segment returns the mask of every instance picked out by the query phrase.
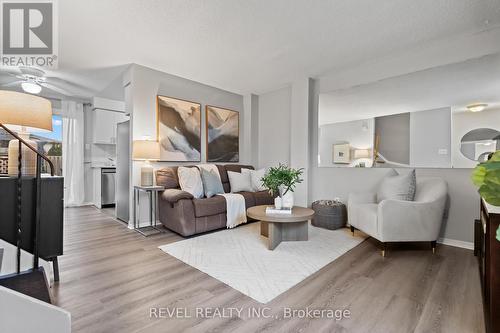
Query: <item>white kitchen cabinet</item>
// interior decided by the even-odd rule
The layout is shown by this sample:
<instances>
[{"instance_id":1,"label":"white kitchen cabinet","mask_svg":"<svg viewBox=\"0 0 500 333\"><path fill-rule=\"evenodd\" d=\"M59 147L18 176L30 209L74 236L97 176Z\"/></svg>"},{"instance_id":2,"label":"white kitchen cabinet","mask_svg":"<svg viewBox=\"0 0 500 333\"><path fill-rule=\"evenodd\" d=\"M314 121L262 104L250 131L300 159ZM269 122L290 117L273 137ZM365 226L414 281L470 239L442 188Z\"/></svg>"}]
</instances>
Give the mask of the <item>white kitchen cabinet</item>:
<instances>
[{"instance_id":1,"label":"white kitchen cabinet","mask_svg":"<svg viewBox=\"0 0 500 333\"><path fill-rule=\"evenodd\" d=\"M93 191L94 189L93 196L93 202L96 207L100 209L102 208L101 193L101 168L92 168L93 172Z\"/></svg>"},{"instance_id":2,"label":"white kitchen cabinet","mask_svg":"<svg viewBox=\"0 0 500 333\"><path fill-rule=\"evenodd\" d=\"M115 112L115 120L116 124L130 120L130 117L124 113L122 112ZM116 130L116 125L115 127L115 132Z\"/></svg>"},{"instance_id":3,"label":"white kitchen cabinet","mask_svg":"<svg viewBox=\"0 0 500 333\"><path fill-rule=\"evenodd\" d=\"M125 113L125 105L124 101L114 100L98 97L94 97L92 102L93 106L94 109L109 110L114 111L121 112Z\"/></svg>"},{"instance_id":4,"label":"white kitchen cabinet","mask_svg":"<svg viewBox=\"0 0 500 333\"><path fill-rule=\"evenodd\" d=\"M92 143L97 144L101 144L112 145L116 144L116 127L117 123L122 122L128 119L125 113L125 103L122 101L112 100L98 97L94 97L93 100L92 120L93 134Z\"/></svg>"},{"instance_id":5,"label":"white kitchen cabinet","mask_svg":"<svg viewBox=\"0 0 500 333\"><path fill-rule=\"evenodd\" d=\"M107 110L95 109L93 116L93 126L94 130L93 137L93 143L98 144L116 144L116 127L118 123L128 120L128 117L124 113L120 112L111 111Z\"/></svg>"},{"instance_id":6,"label":"white kitchen cabinet","mask_svg":"<svg viewBox=\"0 0 500 333\"><path fill-rule=\"evenodd\" d=\"M94 138L93 142L100 144L114 144L116 141L116 119L116 112L105 110L95 109L93 117L94 122L93 126L94 130Z\"/></svg>"}]
</instances>

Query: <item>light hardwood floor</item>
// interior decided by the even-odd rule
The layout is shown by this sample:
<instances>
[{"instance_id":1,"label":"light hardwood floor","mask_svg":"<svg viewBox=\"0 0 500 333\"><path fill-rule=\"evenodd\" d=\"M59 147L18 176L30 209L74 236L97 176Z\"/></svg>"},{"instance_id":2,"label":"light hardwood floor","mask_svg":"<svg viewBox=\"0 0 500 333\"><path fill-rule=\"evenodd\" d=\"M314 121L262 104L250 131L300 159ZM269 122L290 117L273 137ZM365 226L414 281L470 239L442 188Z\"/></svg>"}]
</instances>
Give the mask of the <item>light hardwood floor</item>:
<instances>
[{"instance_id":1,"label":"light hardwood floor","mask_svg":"<svg viewBox=\"0 0 500 333\"><path fill-rule=\"evenodd\" d=\"M170 232L146 238L128 228L122 223L92 207L65 209L65 253L60 259L60 282L52 288L58 305L72 312L73 332L327 332L484 332L483 317L477 262L471 251L439 245L437 254L433 256L428 244L389 246L386 259L381 257L376 242L369 239L280 296L268 304L262 305L228 286L166 254L156 247L180 240L180 236ZM284 308L303 309L307 307L317 309L348 309L351 314L349 320L284 318ZM205 319L195 318L196 307L203 308L244 308L242 315L228 318ZM150 307L186 309L194 317L187 319L150 318ZM245 311L253 308L260 309L267 315L272 314L273 318L250 318Z\"/></svg>"}]
</instances>

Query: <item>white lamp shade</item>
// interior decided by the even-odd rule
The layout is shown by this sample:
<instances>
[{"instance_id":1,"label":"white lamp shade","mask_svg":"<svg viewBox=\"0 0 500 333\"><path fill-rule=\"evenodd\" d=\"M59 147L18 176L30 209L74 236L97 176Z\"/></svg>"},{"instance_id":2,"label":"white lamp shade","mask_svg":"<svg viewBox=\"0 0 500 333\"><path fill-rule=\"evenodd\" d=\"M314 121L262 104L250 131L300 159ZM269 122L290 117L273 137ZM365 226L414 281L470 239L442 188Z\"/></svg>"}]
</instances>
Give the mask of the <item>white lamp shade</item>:
<instances>
[{"instance_id":1,"label":"white lamp shade","mask_svg":"<svg viewBox=\"0 0 500 333\"><path fill-rule=\"evenodd\" d=\"M160 146L159 142L150 140L135 140L133 143L133 160L160 160Z\"/></svg>"},{"instance_id":2,"label":"white lamp shade","mask_svg":"<svg viewBox=\"0 0 500 333\"><path fill-rule=\"evenodd\" d=\"M354 158L356 159L367 158L371 158L371 150L369 149L355 149L354 152Z\"/></svg>"},{"instance_id":3,"label":"white lamp shade","mask_svg":"<svg viewBox=\"0 0 500 333\"><path fill-rule=\"evenodd\" d=\"M0 123L15 131L19 131L19 129L24 127L28 130L41 130L52 131L52 106L50 101L41 97L28 94L10 91L0 90Z\"/></svg>"},{"instance_id":4,"label":"white lamp shade","mask_svg":"<svg viewBox=\"0 0 500 333\"><path fill-rule=\"evenodd\" d=\"M31 94L38 94L41 92L42 88L42 87L34 82L28 81L29 82L25 82L21 83L21 86L24 91Z\"/></svg>"}]
</instances>

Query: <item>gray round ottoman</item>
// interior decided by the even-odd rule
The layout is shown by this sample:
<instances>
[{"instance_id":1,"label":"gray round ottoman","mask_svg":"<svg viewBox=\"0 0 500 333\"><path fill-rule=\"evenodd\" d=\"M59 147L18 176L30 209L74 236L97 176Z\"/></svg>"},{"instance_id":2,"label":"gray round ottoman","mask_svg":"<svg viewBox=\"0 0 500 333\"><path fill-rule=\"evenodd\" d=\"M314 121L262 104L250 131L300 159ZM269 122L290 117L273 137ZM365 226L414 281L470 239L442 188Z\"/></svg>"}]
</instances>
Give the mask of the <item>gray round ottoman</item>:
<instances>
[{"instance_id":1,"label":"gray round ottoman","mask_svg":"<svg viewBox=\"0 0 500 333\"><path fill-rule=\"evenodd\" d=\"M312 203L312 209L316 212L311 222L313 226L320 227L332 230L340 228L345 226L347 221L347 211L346 207L343 203L332 200L319 200Z\"/></svg>"}]
</instances>

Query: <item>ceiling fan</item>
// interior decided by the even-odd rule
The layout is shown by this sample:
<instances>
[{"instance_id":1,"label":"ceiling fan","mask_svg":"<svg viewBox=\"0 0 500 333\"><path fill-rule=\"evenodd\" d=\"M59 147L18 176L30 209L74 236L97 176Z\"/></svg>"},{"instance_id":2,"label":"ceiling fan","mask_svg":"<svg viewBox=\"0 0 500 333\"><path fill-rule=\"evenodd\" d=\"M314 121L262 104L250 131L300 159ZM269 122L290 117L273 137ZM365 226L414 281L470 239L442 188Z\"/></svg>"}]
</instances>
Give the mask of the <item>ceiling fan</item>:
<instances>
[{"instance_id":1,"label":"ceiling fan","mask_svg":"<svg viewBox=\"0 0 500 333\"><path fill-rule=\"evenodd\" d=\"M3 87L12 87L19 86L26 92L32 94L39 94L43 88L66 96L75 96L75 93L71 92L67 89L61 86L72 86L74 84L59 78L46 76L46 73L42 70L37 68L31 67L20 66L17 73L9 71L5 72L9 75L16 78L17 80L1 85Z\"/></svg>"}]
</instances>

